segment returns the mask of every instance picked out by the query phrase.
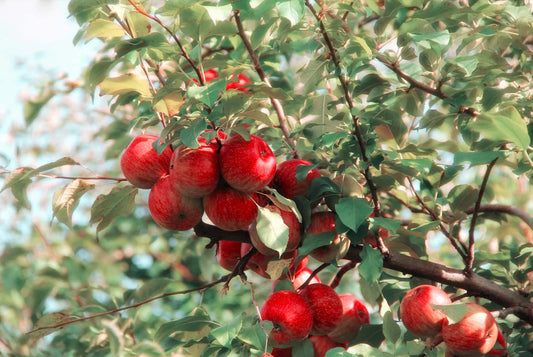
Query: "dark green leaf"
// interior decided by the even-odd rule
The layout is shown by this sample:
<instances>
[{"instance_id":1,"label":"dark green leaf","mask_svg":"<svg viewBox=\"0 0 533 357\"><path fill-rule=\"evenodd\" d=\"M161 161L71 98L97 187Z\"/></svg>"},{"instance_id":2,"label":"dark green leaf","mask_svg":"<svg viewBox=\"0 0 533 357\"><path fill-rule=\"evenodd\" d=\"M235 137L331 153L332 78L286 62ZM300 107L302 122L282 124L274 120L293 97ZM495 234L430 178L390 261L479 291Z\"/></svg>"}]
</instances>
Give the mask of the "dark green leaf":
<instances>
[{"instance_id":1,"label":"dark green leaf","mask_svg":"<svg viewBox=\"0 0 533 357\"><path fill-rule=\"evenodd\" d=\"M355 232L357 232L358 228L364 223L373 211L371 204L364 198L350 197L345 197L340 199L335 206L335 210L339 218L344 225Z\"/></svg>"},{"instance_id":2,"label":"dark green leaf","mask_svg":"<svg viewBox=\"0 0 533 357\"><path fill-rule=\"evenodd\" d=\"M361 275L365 280L371 284L375 282L380 276L382 271L383 265L383 259L379 250L372 248L369 244L365 244L362 251L360 255L362 260L358 266L358 270Z\"/></svg>"}]
</instances>

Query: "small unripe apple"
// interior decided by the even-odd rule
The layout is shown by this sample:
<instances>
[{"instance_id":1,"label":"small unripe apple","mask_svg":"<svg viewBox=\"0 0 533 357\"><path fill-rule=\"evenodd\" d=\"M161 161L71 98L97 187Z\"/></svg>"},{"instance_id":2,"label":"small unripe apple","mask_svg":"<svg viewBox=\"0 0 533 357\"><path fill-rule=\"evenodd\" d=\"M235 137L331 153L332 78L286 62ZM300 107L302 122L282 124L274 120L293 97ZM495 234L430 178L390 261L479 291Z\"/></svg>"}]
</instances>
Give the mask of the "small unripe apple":
<instances>
[{"instance_id":1,"label":"small unripe apple","mask_svg":"<svg viewBox=\"0 0 533 357\"><path fill-rule=\"evenodd\" d=\"M160 155L153 149L153 145L159 138L153 135L137 135L126 148L121 157L120 162L120 166L123 174L128 181L135 187L143 189L148 189L155 185L158 180L169 172L170 161L172 154L172 150L170 146L166 147Z\"/></svg>"},{"instance_id":2,"label":"small unripe apple","mask_svg":"<svg viewBox=\"0 0 533 357\"><path fill-rule=\"evenodd\" d=\"M216 258L220 266L229 271L232 271L237 264L241 256L241 242L230 241L224 240L220 240L217 247Z\"/></svg>"},{"instance_id":3,"label":"small unripe apple","mask_svg":"<svg viewBox=\"0 0 533 357\"><path fill-rule=\"evenodd\" d=\"M276 347L286 347L302 341L308 336L313 325L313 313L310 305L304 297L292 291L278 291L269 296L261 307L260 314L263 320L272 322L274 326L270 332L269 343Z\"/></svg>"},{"instance_id":4,"label":"small unripe apple","mask_svg":"<svg viewBox=\"0 0 533 357\"><path fill-rule=\"evenodd\" d=\"M452 301L446 292L436 286L430 285L420 285L410 290L403 298L400 305L400 318L407 329L417 336L422 338L433 337L440 333L443 326L448 323L446 315L441 311L430 305L444 305L451 304Z\"/></svg>"},{"instance_id":5,"label":"small unripe apple","mask_svg":"<svg viewBox=\"0 0 533 357\"><path fill-rule=\"evenodd\" d=\"M267 186L273 178L276 170L276 159L272 151L266 142L262 139L254 135L250 135L250 140L245 140L241 135L236 135L223 142L220 152L220 165L221 173L225 181L232 187L237 190L245 192L253 192L258 191Z\"/></svg>"},{"instance_id":6,"label":"small unripe apple","mask_svg":"<svg viewBox=\"0 0 533 357\"><path fill-rule=\"evenodd\" d=\"M498 336L498 327L496 322L490 311L478 304L474 303L466 303L466 313L460 321L454 324L450 324L442 328L442 338L448 349L452 353L457 356L481 356L491 351L497 340Z\"/></svg>"},{"instance_id":7,"label":"small unripe apple","mask_svg":"<svg viewBox=\"0 0 533 357\"><path fill-rule=\"evenodd\" d=\"M170 164L170 177L177 190L184 195L191 197L200 198L206 196L214 191L217 187L219 180L220 172L218 158L218 145L213 144L203 145L194 149L181 145L173 153Z\"/></svg>"},{"instance_id":8,"label":"small unripe apple","mask_svg":"<svg viewBox=\"0 0 533 357\"><path fill-rule=\"evenodd\" d=\"M350 240L346 236L337 234L335 233L335 236L333 240L330 244L319 247L313 250L310 254L313 258L321 262L328 263L334 260L342 259L348 251L350 246ZM335 232L335 215L332 211L321 211L312 213L309 227L307 229L308 234L316 235L328 232Z\"/></svg>"},{"instance_id":9,"label":"small unripe apple","mask_svg":"<svg viewBox=\"0 0 533 357\"><path fill-rule=\"evenodd\" d=\"M313 312L313 326L311 332L314 335L325 335L333 331L340 321L342 316L343 307L340 298L333 288L328 285L320 283L308 285L299 292L310 304Z\"/></svg>"},{"instance_id":10,"label":"small unripe apple","mask_svg":"<svg viewBox=\"0 0 533 357\"><path fill-rule=\"evenodd\" d=\"M312 163L308 161L299 159L291 159L278 164L274 180L274 185L284 197L291 198L301 195L305 195L314 179L321 176L320 170L314 168L310 170L302 181L298 182L296 175L298 166L303 165L312 165Z\"/></svg>"},{"instance_id":11,"label":"small unripe apple","mask_svg":"<svg viewBox=\"0 0 533 357\"><path fill-rule=\"evenodd\" d=\"M152 188L149 193L148 204L151 215L155 222L164 228L171 230L185 231L192 228L201 221L203 214L202 200L197 198L192 198L182 195L174 188L169 175L165 175Z\"/></svg>"},{"instance_id":12,"label":"small unripe apple","mask_svg":"<svg viewBox=\"0 0 533 357\"><path fill-rule=\"evenodd\" d=\"M329 336L325 335L313 335L308 338L313 343L314 353L314 357L324 357L328 351L334 348L341 347L346 349L346 344L333 341Z\"/></svg>"},{"instance_id":13,"label":"small unripe apple","mask_svg":"<svg viewBox=\"0 0 533 357\"><path fill-rule=\"evenodd\" d=\"M340 294L339 296L341 300L343 308L342 318L336 328L327 335L334 341L340 343L348 343L354 339L358 334L362 326L370 322L368 310L362 302L356 297L350 294Z\"/></svg>"},{"instance_id":14,"label":"small unripe apple","mask_svg":"<svg viewBox=\"0 0 533 357\"><path fill-rule=\"evenodd\" d=\"M286 252L294 250L298 247L301 239L301 233L302 227L296 215L291 210L287 211L281 209L274 204L265 206L266 209L281 216L282 220L288 228L288 242L285 250ZM274 255L278 253L274 250L267 247L260 239L257 229L257 220L250 227L249 232L251 241L254 247L261 253L265 255Z\"/></svg>"},{"instance_id":15,"label":"small unripe apple","mask_svg":"<svg viewBox=\"0 0 533 357\"><path fill-rule=\"evenodd\" d=\"M221 229L228 231L243 230L247 230L249 225L253 223L257 216L257 207L254 201L255 197L255 193L250 194L238 191L230 187L219 186L216 190L209 195L203 198L203 202L206 215L211 221L215 225Z\"/></svg>"}]
</instances>

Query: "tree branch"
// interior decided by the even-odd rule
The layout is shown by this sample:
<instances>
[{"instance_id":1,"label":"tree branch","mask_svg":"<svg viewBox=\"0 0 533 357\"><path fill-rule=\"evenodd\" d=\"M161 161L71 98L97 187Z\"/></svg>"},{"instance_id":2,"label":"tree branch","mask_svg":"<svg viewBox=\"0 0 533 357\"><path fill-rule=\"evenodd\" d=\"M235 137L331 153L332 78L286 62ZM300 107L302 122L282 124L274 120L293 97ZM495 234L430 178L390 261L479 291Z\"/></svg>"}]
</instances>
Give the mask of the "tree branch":
<instances>
[{"instance_id":1,"label":"tree branch","mask_svg":"<svg viewBox=\"0 0 533 357\"><path fill-rule=\"evenodd\" d=\"M238 33L249 54L254 65L254 67L260 78L268 87L272 88L272 86L264 71L256 54L245 32L240 16L240 11L236 10L234 13L234 18L238 29ZM270 97L270 100L273 107L277 114L281 129L285 138L291 147L296 158L297 156L296 145L293 137L292 139L287 119L283 107L278 99Z\"/></svg>"},{"instance_id":2,"label":"tree branch","mask_svg":"<svg viewBox=\"0 0 533 357\"><path fill-rule=\"evenodd\" d=\"M498 159L498 157L490 162L485 173L474 208L472 214L471 222L469 232L469 242L468 251L465 269L466 275L471 274L474 258L474 254L475 239L474 235L475 231L475 227L481 204L482 199L487 186L488 181L490 174Z\"/></svg>"},{"instance_id":3,"label":"tree branch","mask_svg":"<svg viewBox=\"0 0 533 357\"><path fill-rule=\"evenodd\" d=\"M474 273L467 276L463 270L409 256L391 251L388 256L383 262L385 268L390 269L418 277L427 279L447 285L466 290L469 295L483 297L500 305L505 308L521 307L511 311L516 311L516 316L533 325L533 302L531 302L523 296L514 291L510 290ZM238 231L228 232L203 222L195 227L195 231L199 236L206 237L212 240L229 240L250 243L250 238L247 231ZM350 249L344 259L359 263L361 260L360 254L362 250L362 246L351 246Z\"/></svg>"},{"instance_id":4,"label":"tree branch","mask_svg":"<svg viewBox=\"0 0 533 357\"><path fill-rule=\"evenodd\" d=\"M225 283L229 278L231 274L228 274L212 282L202 286L195 288L185 290L166 293L161 294L157 296L144 300L137 303L119 308L88 316L67 321L52 325L42 326L33 330L26 332L26 336L36 332L49 329L58 329L71 324L89 320L120 312L126 310L138 307L163 298L176 295L182 295L194 292L201 291L208 289L218 284L223 282Z\"/></svg>"},{"instance_id":5,"label":"tree branch","mask_svg":"<svg viewBox=\"0 0 533 357\"><path fill-rule=\"evenodd\" d=\"M483 205L479 205L478 212L489 212L504 213L515 216L519 218L524 222L533 230L533 218L526 212L516 207L512 206L497 204L487 204ZM470 214L474 213L474 207L473 207L466 210L465 213Z\"/></svg>"}]
</instances>

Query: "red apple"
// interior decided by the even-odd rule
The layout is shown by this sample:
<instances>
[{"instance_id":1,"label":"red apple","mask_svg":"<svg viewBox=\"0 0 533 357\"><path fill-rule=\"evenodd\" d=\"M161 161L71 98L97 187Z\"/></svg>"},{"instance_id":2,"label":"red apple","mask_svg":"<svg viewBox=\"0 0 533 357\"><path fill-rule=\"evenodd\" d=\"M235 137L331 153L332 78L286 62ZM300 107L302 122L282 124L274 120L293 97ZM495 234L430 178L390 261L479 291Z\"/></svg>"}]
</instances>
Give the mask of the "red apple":
<instances>
[{"instance_id":1,"label":"red apple","mask_svg":"<svg viewBox=\"0 0 533 357\"><path fill-rule=\"evenodd\" d=\"M235 89L239 90L240 91L249 91L249 89L244 87L251 82L249 78L245 75L240 73L237 77L237 81L234 81L233 78L234 76L230 78L230 82L226 85L226 90Z\"/></svg>"},{"instance_id":2,"label":"red apple","mask_svg":"<svg viewBox=\"0 0 533 357\"><path fill-rule=\"evenodd\" d=\"M155 185L158 180L169 172L170 161L172 154L172 150L170 146L165 148L160 156L153 148L153 143L160 139L156 136L152 135L140 135L135 137L127 147L123 153L120 160L120 166L123 174L128 181L137 188L148 189Z\"/></svg>"},{"instance_id":3,"label":"red apple","mask_svg":"<svg viewBox=\"0 0 533 357\"><path fill-rule=\"evenodd\" d=\"M202 73L204 77L204 81L205 83L209 82L215 78L216 78L219 76L217 71L214 69L210 69ZM197 83L198 83L198 80L195 78L193 78L193 81Z\"/></svg>"},{"instance_id":4,"label":"red apple","mask_svg":"<svg viewBox=\"0 0 533 357\"><path fill-rule=\"evenodd\" d=\"M346 349L346 344L336 342L331 339L325 335L314 335L309 337L309 340L312 342L314 350L314 357L324 357L328 351L334 348L339 347Z\"/></svg>"},{"instance_id":5,"label":"red apple","mask_svg":"<svg viewBox=\"0 0 533 357\"><path fill-rule=\"evenodd\" d=\"M320 262L328 263L334 260L342 259L348 251L350 246L350 240L345 236L336 234L333 240L330 244L319 247L313 250L309 255ZM310 224L307 230L308 234L316 235L328 232L335 232L335 214L330 211L319 211L321 212L316 212L311 215Z\"/></svg>"},{"instance_id":6,"label":"red apple","mask_svg":"<svg viewBox=\"0 0 533 357\"><path fill-rule=\"evenodd\" d=\"M400 318L407 329L420 338L433 337L440 333L441 329L448 321L446 315L441 311L432 307L431 305L445 305L453 303L445 291L433 285L420 285L410 290L403 298L400 305Z\"/></svg>"},{"instance_id":7,"label":"red apple","mask_svg":"<svg viewBox=\"0 0 533 357\"><path fill-rule=\"evenodd\" d=\"M220 266L229 271L232 271L237 264L241 256L241 242L230 241L224 240L220 240L217 247L216 258Z\"/></svg>"},{"instance_id":8,"label":"red apple","mask_svg":"<svg viewBox=\"0 0 533 357\"><path fill-rule=\"evenodd\" d=\"M367 324L370 322L368 310L362 302L356 297L350 294L340 294L339 296L341 300L343 308L342 318L336 328L327 335L334 341L340 343L348 343L354 339L358 334L363 324Z\"/></svg>"},{"instance_id":9,"label":"red apple","mask_svg":"<svg viewBox=\"0 0 533 357\"><path fill-rule=\"evenodd\" d=\"M280 163L277 167L274 181L274 185L282 195L288 198L301 195L305 195L314 179L321 176L320 170L314 168L308 172L306 177L302 181L298 182L296 177L297 167L301 165L312 165L312 163L308 161L299 159L292 159Z\"/></svg>"},{"instance_id":10,"label":"red apple","mask_svg":"<svg viewBox=\"0 0 533 357\"><path fill-rule=\"evenodd\" d=\"M321 283L308 285L299 292L310 304L313 312L313 326L311 332L314 335L325 335L333 331L340 321L342 316L343 308L340 298L333 288L328 285Z\"/></svg>"},{"instance_id":11,"label":"red apple","mask_svg":"<svg viewBox=\"0 0 533 357\"><path fill-rule=\"evenodd\" d=\"M276 170L276 159L272 151L266 142L257 136L251 135L250 140L245 140L241 135L237 135L230 138L222 144L220 151L220 165L221 173L224 179L229 185L237 190L245 192L253 192L258 191L267 186L273 178Z\"/></svg>"},{"instance_id":12,"label":"red apple","mask_svg":"<svg viewBox=\"0 0 533 357\"><path fill-rule=\"evenodd\" d=\"M280 348L274 347L272 350L271 356L274 357L292 357L292 347L288 348Z\"/></svg>"},{"instance_id":13,"label":"red apple","mask_svg":"<svg viewBox=\"0 0 533 357\"><path fill-rule=\"evenodd\" d=\"M222 229L228 231L243 230L247 230L250 224L253 223L257 216L257 207L255 201L255 193L250 194L238 191L230 187L221 186L209 195L203 198L204 209L207 216L213 224Z\"/></svg>"},{"instance_id":14,"label":"red apple","mask_svg":"<svg viewBox=\"0 0 533 357\"><path fill-rule=\"evenodd\" d=\"M292 291L278 291L268 297L261 308L260 313L262 320L270 321L275 325L270 332L269 343L276 347L286 347L304 340L309 334L313 325L313 313L310 305L304 297Z\"/></svg>"},{"instance_id":15,"label":"red apple","mask_svg":"<svg viewBox=\"0 0 533 357\"><path fill-rule=\"evenodd\" d=\"M301 239L301 233L302 227L296 215L291 210L287 211L281 209L274 204L265 206L266 209L281 216L282 220L288 228L288 242L285 250L286 252L294 250L298 247ZM267 255L274 255L278 253L274 250L267 247L261 240L257 231L257 219L250 227L249 234L250 232L250 238L253 245L260 253Z\"/></svg>"},{"instance_id":16,"label":"red apple","mask_svg":"<svg viewBox=\"0 0 533 357\"><path fill-rule=\"evenodd\" d=\"M313 272L314 271L309 268L306 267L296 272L292 281L293 286L295 290L298 290L309 278ZM308 284L308 285L313 284L322 283L321 282L320 278L316 275L311 278L311 279Z\"/></svg>"},{"instance_id":17,"label":"red apple","mask_svg":"<svg viewBox=\"0 0 533 357\"><path fill-rule=\"evenodd\" d=\"M217 187L219 181L220 173L218 158L218 144L210 144L204 145L194 149L181 145L174 152L171 159L170 168L170 177L177 190L184 195L197 198L206 196L214 191Z\"/></svg>"},{"instance_id":18,"label":"red apple","mask_svg":"<svg viewBox=\"0 0 533 357\"><path fill-rule=\"evenodd\" d=\"M498 335L498 327L496 322L490 311L478 304L474 303L466 303L466 313L460 321L454 324L447 325L442 328L442 337L449 351L457 356L481 356L491 351L496 342Z\"/></svg>"},{"instance_id":19,"label":"red apple","mask_svg":"<svg viewBox=\"0 0 533 357\"><path fill-rule=\"evenodd\" d=\"M203 213L202 200L197 198L192 198L182 195L174 188L169 175L165 175L152 188L149 193L148 204L151 215L155 222L164 228L171 230L185 231L192 228L201 221Z\"/></svg>"}]
</instances>

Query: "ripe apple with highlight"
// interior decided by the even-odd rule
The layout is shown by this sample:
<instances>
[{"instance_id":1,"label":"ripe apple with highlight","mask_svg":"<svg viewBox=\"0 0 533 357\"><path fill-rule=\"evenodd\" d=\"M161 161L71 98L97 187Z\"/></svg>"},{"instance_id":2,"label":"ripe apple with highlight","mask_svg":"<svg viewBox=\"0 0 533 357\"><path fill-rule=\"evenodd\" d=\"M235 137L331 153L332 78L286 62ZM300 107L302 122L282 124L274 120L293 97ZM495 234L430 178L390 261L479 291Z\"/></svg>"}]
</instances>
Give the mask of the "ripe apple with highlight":
<instances>
[{"instance_id":1,"label":"ripe apple with highlight","mask_svg":"<svg viewBox=\"0 0 533 357\"><path fill-rule=\"evenodd\" d=\"M201 221L204 212L201 199L184 196L177 191L172 183L169 174L161 178L150 190L148 201L149 210L154 221L164 228L171 230L185 231L192 228Z\"/></svg>"},{"instance_id":2,"label":"ripe apple with highlight","mask_svg":"<svg viewBox=\"0 0 533 357\"><path fill-rule=\"evenodd\" d=\"M120 160L120 166L123 174L128 181L135 187L143 189L148 189L154 186L157 181L163 176L168 174L172 154L172 150L170 146L166 147L160 155L153 149L153 145L159 138L153 135L138 135L132 140L123 153Z\"/></svg>"},{"instance_id":3,"label":"ripe apple with highlight","mask_svg":"<svg viewBox=\"0 0 533 357\"><path fill-rule=\"evenodd\" d=\"M275 325L270 332L270 337L269 342L276 347L286 347L302 341L308 336L313 325L313 312L310 305L306 299L301 295L291 291L278 291L269 296L265 301L260 310L261 320L270 321Z\"/></svg>"},{"instance_id":4,"label":"ripe apple with highlight","mask_svg":"<svg viewBox=\"0 0 533 357\"><path fill-rule=\"evenodd\" d=\"M326 335L334 330L335 328L340 322L342 316L343 308L341 300L335 290L328 285L321 283L308 285L299 292L310 304L313 312L313 326L311 332L314 335Z\"/></svg>"},{"instance_id":5,"label":"ripe apple with highlight","mask_svg":"<svg viewBox=\"0 0 533 357\"><path fill-rule=\"evenodd\" d=\"M314 271L309 268L306 267L302 269L298 271L297 271L292 280L292 283L295 290L298 290L309 278L312 274L313 272ZM321 282L320 278L316 275L314 275L309 282L308 285L313 284L321 283Z\"/></svg>"},{"instance_id":6,"label":"ripe apple with highlight","mask_svg":"<svg viewBox=\"0 0 533 357\"><path fill-rule=\"evenodd\" d=\"M190 197L199 198L206 196L214 191L217 187L219 181L220 173L218 158L218 145L213 144L203 145L194 149L181 145L174 152L171 159L170 168L170 177L177 190L182 194Z\"/></svg>"},{"instance_id":7,"label":"ripe apple with highlight","mask_svg":"<svg viewBox=\"0 0 533 357\"><path fill-rule=\"evenodd\" d=\"M253 192L258 191L267 186L273 178L276 170L276 159L273 152L264 140L254 135L250 135L250 140L246 140L240 135L236 135L223 142L220 151L220 168L222 176L227 183L232 187L237 190L245 192Z\"/></svg>"},{"instance_id":8,"label":"ripe apple with highlight","mask_svg":"<svg viewBox=\"0 0 533 357\"><path fill-rule=\"evenodd\" d=\"M443 326L447 324L448 320L445 314L441 311L432 307L431 305L444 305L451 304L452 301L446 292L436 286L430 285L420 285L410 290L403 298L400 305L400 318L407 329L417 336L423 338L434 337L441 332Z\"/></svg>"},{"instance_id":9,"label":"ripe apple with highlight","mask_svg":"<svg viewBox=\"0 0 533 357\"><path fill-rule=\"evenodd\" d=\"M315 168L311 169L307 174L307 175L302 181L298 182L296 175L298 166L303 165L312 165L312 163L308 161L299 159L293 159L282 162L277 165L274 181L274 187L284 196L288 198L292 198L296 196L305 195L314 179L321 176L321 174L319 170Z\"/></svg>"},{"instance_id":10,"label":"ripe apple with highlight","mask_svg":"<svg viewBox=\"0 0 533 357\"><path fill-rule=\"evenodd\" d=\"M257 216L257 207L255 201L255 193L250 194L238 191L230 187L220 186L209 195L203 198L204 209L207 216L213 224L222 229L228 231L243 230L247 230L249 225L253 223Z\"/></svg>"},{"instance_id":11,"label":"ripe apple with highlight","mask_svg":"<svg viewBox=\"0 0 533 357\"><path fill-rule=\"evenodd\" d=\"M474 303L466 303L466 313L460 321L454 324L445 325L442 329L442 338L448 349L452 353L457 356L481 356L490 352L497 341L498 335L498 327L496 322L490 311L478 304Z\"/></svg>"},{"instance_id":12,"label":"ripe apple with highlight","mask_svg":"<svg viewBox=\"0 0 533 357\"><path fill-rule=\"evenodd\" d=\"M349 294L339 294L342 303L343 309L341 320L335 329L327 335L334 341L340 343L348 343L354 339L358 334L362 326L362 325L370 323L369 313L366 307L356 296Z\"/></svg>"},{"instance_id":13,"label":"ripe apple with highlight","mask_svg":"<svg viewBox=\"0 0 533 357\"><path fill-rule=\"evenodd\" d=\"M294 250L297 248L301 240L301 235L302 227L297 217L292 210L284 210L273 204L265 206L266 209L281 216L282 220L288 228L288 239L287 246L285 250L287 252ZM274 255L278 253L274 250L267 247L260 239L257 229L257 219L250 227L249 231L252 244L259 252L265 255Z\"/></svg>"}]
</instances>

